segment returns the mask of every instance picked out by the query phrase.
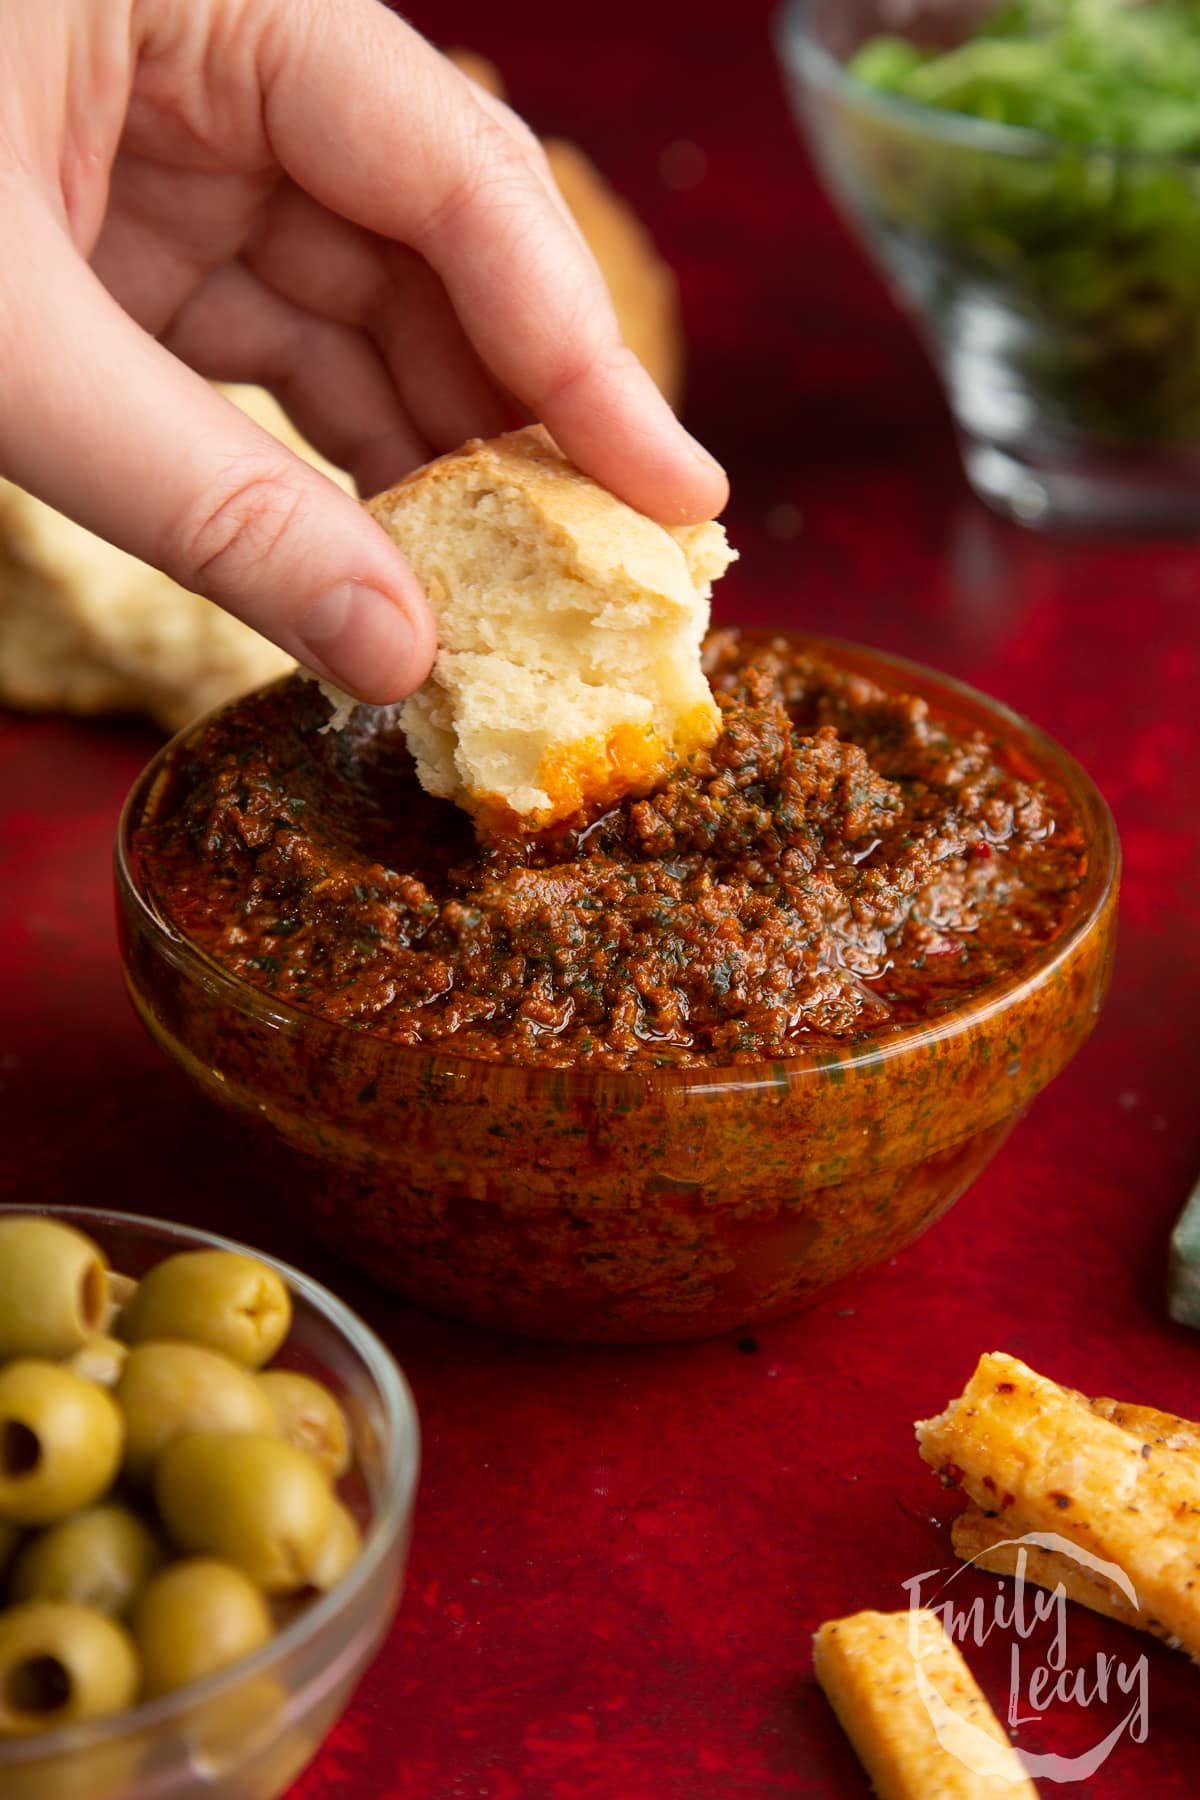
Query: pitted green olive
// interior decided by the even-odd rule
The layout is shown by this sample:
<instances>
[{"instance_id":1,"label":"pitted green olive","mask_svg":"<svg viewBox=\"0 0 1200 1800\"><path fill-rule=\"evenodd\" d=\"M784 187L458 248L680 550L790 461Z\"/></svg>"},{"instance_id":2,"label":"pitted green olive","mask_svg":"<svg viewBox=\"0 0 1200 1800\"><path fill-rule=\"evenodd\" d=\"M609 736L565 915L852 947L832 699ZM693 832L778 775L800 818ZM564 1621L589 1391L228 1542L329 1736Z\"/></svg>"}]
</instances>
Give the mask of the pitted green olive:
<instances>
[{"instance_id":1,"label":"pitted green olive","mask_svg":"<svg viewBox=\"0 0 1200 1800\"><path fill-rule=\"evenodd\" d=\"M66 1224L34 1215L7 1215L0 1218L0 1362L17 1357L65 1358L91 1337L105 1329L109 1318L107 1261L95 1242Z\"/></svg>"},{"instance_id":2,"label":"pitted green olive","mask_svg":"<svg viewBox=\"0 0 1200 1800\"><path fill-rule=\"evenodd\" d=\"M309 1576L309 1585L326 1592L338 1583L357 1559L362 1549L362 1538L356 1521L345 1505L335 1498L333 1511L325 1541Z\"/></svg>"},{"instance_id":3,"label":"pitted green olive","mask_svg":"<svg viewBox=\"0 0 1200 1800\"><path fill-rule=\"evenodd\" d=\"M38 1536L22 1550L13 1567L9 1582L9 1596L15 1603L39 1599L66 1602L113 1615L124 1614L142 1587L161 1565L164 1555L149 1528L130 1510L114 1503L83 1510Z\"/></svg>"},{"instance_id":4,"label":"pitted green olive","mask_svg":"<svg viewBox=\"0 0 1200 1800\"><path fill-rule=\"evenodd\" d=\"M286 1439L308 1454L334 1482L346 1474L351 1458L350 1431L343 1411L331 1392L321 1383L298 1372L287 1370L267 1370L257 1377L260 1387L267 1393L282 1434Z\"/></svg>"},{"instance_id":5,"label":"pitted green olive","mask_svg":"<svg viewBox=\"0 0 1200 1800\"><path fill-rule=\"evenodd\" d=\"M143 1278L119 1317L120 1334L131 1344L151 1339L175 1339L200 1344L222 1353L246 1367L257 1368L271 1359L286 1336L291 1322L291 1301L287 1288L275 1270L253 1258L236 1252L208 1250L176 1253L157 1265Z\"/></svg>"},{"instance_id":6,"label":"pitted green olive","mask_svg":"<svg viewBox=\"0 0 1200 1800\"><path fill-rule=\"evenodd\" d=\"M310 1458L279 1436L201 1431L176 1438L159 1457L154 1474L154 1493L162 1521L181 1551L220 1558L234 1563L268 1594L283 1594L307 1586L327 1539L334 1505L331 1486Z\"/></svg>"},{"instance_id":7,"label":"pitted green olive","mask_svg":"<svg viewBox=\"0 0 1200 1800\"><path fill-rule=\"evenodd\" d=\"M143 1667L143 1692L148 1699L181 1688L235 1662L267 1642L272 1634L272 1619L261 1591L241 1569L216 1558L181 1559L163 1570L147 1585L135 1608L131 1624Z\"/></svg>"},{"instance_id":8,"label":"pitted green olive","mask_svg":"<svg viewBox=\"0 0 1200 1800\"><path fill-rule=\"evenodd\" d=\"M150 1340L132 1346L114 1393L125 1419L124 1467L128 1476L136 1482L149 1481L156 1461L166 1445L182 1433L202 1430L253 1431L270 1435L278 1433L275 1410L254 1376L224 1355L195 1343Z\"/></svg>"},{"instance_id":9,"label":"pitted green olive","mask_svg":"<svg viewBox=\"0 0 1200 1800\"><path fill-rule=\"evenodd\" d=\"M121 1272L109 1269L107 1280L108 1318L106 1329L111 1331L118 1316L131 1299L139 1285L137 1279Z\"/></svg>"},{"instance_id":10,"label":"pitted green olive","mask_svg":"<svg viewBox=\"0 0 1200 1800\"><path fill-rule=\"evenodd\" d=\"M36 1601L0 1611L0 1736L24 1735L121 1711L135 1702L141 1674L132 1640L121 1625L99 1612L58 1602Z\"/></svg>"},{"instance_id":11,"label":"pitted green olive","mask_svg":"<svg viewBox=\"0 0 1200 1800\"><path fill-rule=\"evenodd\" d=\"M129 1346L107 1334L91 1338L66 1360L65 1366L73 1373L105 1387L112 1388L118 1380L129 1353Z\"/></svg>"},{"instance_id":12,"label":"pitted green olive","mask_svg":"<svg viewBox=\"0 0 1200 1800\"><path fill-rule=\"evenodd\" d=\"M17 1525L50 1524L98 1500L112 1483L120 1463L124 1433L121 1413L107 1390L53 1363L23 1358L0 1367L0 1518Z\"/></svg>"},{"instance_id":13,"label":"pitted green olive","mask_svg":"<svg viewBox=\"0 0 1200 1800\"><path fill-rule=\"evenodd\" d=\"M17 1527L0 1518L0 1577L3 1577L5 1570L15 1554L21 1539L21 1533Z\"/></svg>"}]
</instances>

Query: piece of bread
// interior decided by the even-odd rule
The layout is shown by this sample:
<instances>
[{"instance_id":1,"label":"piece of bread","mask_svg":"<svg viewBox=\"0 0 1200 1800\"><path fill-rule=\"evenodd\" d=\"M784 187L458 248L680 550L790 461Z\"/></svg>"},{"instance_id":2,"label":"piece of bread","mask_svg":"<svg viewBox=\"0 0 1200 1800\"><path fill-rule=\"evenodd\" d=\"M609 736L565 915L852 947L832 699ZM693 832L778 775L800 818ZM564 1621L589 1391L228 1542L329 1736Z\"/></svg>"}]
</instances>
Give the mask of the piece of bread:
<instances>
[{"instance_id":1,"label":"piece of bread","mask_svg":"<svg viewBox=\"0 0 1200 1800\"><path fill-rule=\"evenodd\" d=\"M566 139L548 138L542 144L556 182L606 280L625 342L633 349L672 406L679 404L683 385L684 343L676 278L640 219L579 147ZM504 79L494 63L470 50L454 48L446 52L463 72L493 97L505 99Z\"/></svg>"},{"instance_id":2,"label":"piece of bread","mask_svg":"<svg viewBox=\"0 0 1200 1800\"><path fill-rule=\"evenodd\" d=\"M160 572L102 540L12 484L0 480L0 703L28 711L63 710L84 714L119 711L146 712L169 730L176 730L205 711L293 668L291 657L206 599L184 590ZM223 389L250 417L351 492L350 479L327 463L301 438L274 399L262 389L234 385Z\"/></svg>"},{"instance_id":3,"label":"piece of bread","mask_svg":"<svg viewBox=\"0 0 1200 1800\"><path fill-rule=\"evenodd\" d=\"M1200 1454L1186 1443L1174 1448L1139 1429L1130 1431L1094 1410L1085 1397L1044 1378L1010 1355L994 1353L983 1356L963 1394L938 1417L916 1424L920 1455L952 1486L960 1486L980 1511L996 1513L1011 1538L1033 1531L1075 1550L1086 1568L1090 1558L1115 1567L1129 1580L1138 1610L1196 1659L1200 1654ZM1133 1415L1145 1424L1144 1408Z\"/></svg>"},{"instance_id":4,"label":"piece of bread","mask_svg":"<svg viewBox=\"0 0 1200 1800\"><path fill-rule=\"evenodd\" d=\"M897 1613L863 1612L821 1625L814 1639L814 1671L823 1690L881 1800L1036 1800L1037 1790L961 1654L932 1610L915 1609Z\"/></svg>"},{"instance_id":5,"label":"piece of bread","mask_svg":"<svg viewBox=\"0 0 1200 1800\"><path fill-rule=\"evenodd\" d=\"M455 800L496 828L541 828L581 813L592 815L628 793L648 791L673 765L716 737L720 718L700 662L700 644L708 623L711 585L733 558L721 526L713 522L669 531L619 500L567 462L542 427L530 427L487 442L477 440L429 465L367 504L413 565L435 611L440 649L431 676L405 704L401 718L422 784L432 793Z\"/></svg>"}]
</instances>

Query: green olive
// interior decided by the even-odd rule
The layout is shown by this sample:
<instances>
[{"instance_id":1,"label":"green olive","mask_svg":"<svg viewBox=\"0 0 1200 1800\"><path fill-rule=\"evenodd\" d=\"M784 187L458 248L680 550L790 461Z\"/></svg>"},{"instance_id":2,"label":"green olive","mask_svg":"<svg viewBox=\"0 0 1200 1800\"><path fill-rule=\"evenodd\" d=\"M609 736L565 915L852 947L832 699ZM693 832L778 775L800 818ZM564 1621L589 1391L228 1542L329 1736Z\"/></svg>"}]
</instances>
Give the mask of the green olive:
<instances>
[{"instance_id":1,"label":"green olive","mask_svg":"<svg viewBox=\"0 0 1200 1800\"><path fill-rule=\"evenodd\" d=\"M267 1370L257 1378L260 1386L268 1395L282 1434L287 1440L312 1457L330 1478L336 1482L347 1472L351 1458L351 1437L345 1414L328 1388L308 1376L289 1370Z\"/></svg>"},{"instance_id":2,"label":"green olive","mask_svg":"<svg viewBox=\"0 0 1200 1800\"><path fill-rule=\"evenodd\" d=\"M157 1458L168 1443L182 1433L203 1430L279 1434L274 1409L254 1376L222 1354L194 1343L151 1340L133 1345L114 1392L125 1419L125 1471L135 1481L149 1481Z\"/></svg>"},{"instance_id":3,"label":"green olive","mask_svg":"<svg viewBox=\"0 0 1200 1800\"><path fill-rule=\"evenodd\" d=\"M52 1601L35 1601L0 1612L0 1736L24 1735L120 1711L134 1703L141 1675L133 1642L123 1627L100 1612Z\"/></svg>"},{"instance_id":4,"label":"green olive","mask_svg":"<svg viewBox=\"0 0 1200 1800\"><path fill-rule=\"evenodd\" d=\"M329 1725L319 1723L313 1740L311 1712L293 1712L288 1688L275 1677L264 1674L249 1680L243 1675L229 1683L226 1691L207 1702L181 1709L180 1730L190 1768L213 1796L224 1794L267 1796L290 1793L293 1782L312 1758ZM319 1720L325 1709L317 1706Z\"/></svg>"},{"instance_id":5,"label":"green olive","mask_svg":"<svg viewBox=\"0 0 1200 1800\"><path fill-rule=\"evenodd\" d=\"M19 1525L47 1525L97 1501L111 1485L120 1464L124 1432L120 1410L107 1390L53 1363L23 1358L0 1368L0 1518Z\"/></svg>"},{"instance_id":6,"label":"green olive","mask_svg":"<svg viewBox=\"0 0 1200 1800\"><path fill-rule=\"evenodd\" d=\"M71 1354L90 1336L105 1329L108 1319L107 1261L95 1243L75 1229L52 1219L30 1215L0 1216L0 1362L16 1357L62 1358Z\"/></svg>"},{"instance_id":7,"label":"green olive","mask_svg":"<svg viewBox=\"0 0 1200 1800\"><path fill-rule=\"evenodd\" d=\"M119 1318L120 1333L132 1344L151 1339L180 1339L208 1346L247 1367L258 1368L272 1357L286 1336L291 1322L291 1300L286 1286L273 1269L251 1257L238 1253L215 1250L177 1253L157 1265L144 1277Z\"/></svg>"},{"instance_id":8,"label":"green olive","mask_svg":"<svg viewBox=\"0 0 1200 1800\"><path fill-rule=\"evenodd\" d=\"M356 1521L345 1505L335 1499L330 1524L325 1541L309 1576L309 1585L326 1592L338 1583L359 1556L362 1546L361 1534Z\"/></svg>"},{"instance_id":9,"label":"green olive","mask_svg":"<svg viewBox=\"0 0 1200 1800\"><path fill-rule=\"evenodd\" d=\"M91 1746L82 1754L62 1755L54 1750L58 1737L48 1734L25 1742L41 1753L29 1761L25 1757L14 1767L5 1766L0 1788L4 1800L129 1800L143 1791L138 1780L147 1754L147 1744L139 1737L115 1736L113 1740Z\"/></svg>"},{"instance_id":10,"label":"green olive","mask_svg":"<svg viewBox=\"0 0 1200 1800\"><path fill-rule=\"evenodd\" d=\"M21 1540L21 1534L17 1527L0 1518L0 1575L1 1577L13 1557Z\"/></svg>"},{"instance_id":11,"label":"green olive","mask_svg":"<svg viewBox=\"0 0 1200 1800\"><path fill-rule=\"evenodd\" d=\"M113 1615L124 1614L137 1594L162 1563L164 1557L150 1530L136 1515L121 1505L106 1504L83 1511L36 1537L18 1556L10 1577L9 1591L12 1601L51 1600L66 1602Z\"/></svg>"},{"instance_id":12,"label":"green olive","mask_svg":"<svg viewBox=\"0 0 1200 1800\"><path fill-rule=\"evenodd\" d=\"M160 1516L178 1548L185 1553L216 1556L234 1563L269 1594L285 1593L306 1586L326 1540L334 1503L331 1487L311 1459L279 1436L201 1431L176 1438L161 1454L155 1469L154 1490Z\"/></svg>"},{"instance_id":13,"label":"green olive","mask_svg":"<svg viewBox=\"0 0 1200 1800\"><path fill-rule=\"evenodd\" d=\"M129 1353L129 1346L117 1339L107 1335L99 1335L90 1339L67 1360L65 1365L69 1370L85 1379L110 1388L116 1384Z\"/></svg>"},{"instance_id":14,"label":"green olive","mask_svg":"<svg viewBox=\"0 0 1200 1800\"><path fill-rule=\"evenodd\" d=\"M242 1570L219 1559L198 1557L179 1560L157 1574L139 1598L131 1623L143 1668L143 1694L149 1699L195 1682L253 1652L272 1637L272 1620L262 1593Z\"/></svg>"},{"instance_id":15,"label":"green olive","mask_svg":"<svg viewBox=\"0 0 1200 1800\"><path fill-rule=\"evenodd\" d=\"M132 1298L139 1285L137 1279L120 1272L109 1269L107 1279L108 1316L105 1329L111 1330L117 1317Z\"/></svg>"}]
</instances>

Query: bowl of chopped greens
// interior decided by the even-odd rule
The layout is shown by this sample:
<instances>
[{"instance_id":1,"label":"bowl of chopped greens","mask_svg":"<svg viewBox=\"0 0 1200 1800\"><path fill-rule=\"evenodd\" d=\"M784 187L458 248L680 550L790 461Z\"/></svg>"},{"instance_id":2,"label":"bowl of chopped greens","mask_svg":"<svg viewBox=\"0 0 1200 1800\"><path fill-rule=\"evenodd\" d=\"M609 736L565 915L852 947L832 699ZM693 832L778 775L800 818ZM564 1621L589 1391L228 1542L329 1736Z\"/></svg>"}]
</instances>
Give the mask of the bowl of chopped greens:
<instances>
[{"instance_id":1,"label":"bowl of chopped greens","mask_svg":"<svg viewBox=\"0 0 1200 1800\"><path fill-rule=\"evenodd\" d=\"M793 99L829 188L916 318L947 387L972 485L995 508L1032 524L1131 530L1200 530L1200 0L804 0L792 0L780 18L779 44Z\"/></svg>"}]
</instances>

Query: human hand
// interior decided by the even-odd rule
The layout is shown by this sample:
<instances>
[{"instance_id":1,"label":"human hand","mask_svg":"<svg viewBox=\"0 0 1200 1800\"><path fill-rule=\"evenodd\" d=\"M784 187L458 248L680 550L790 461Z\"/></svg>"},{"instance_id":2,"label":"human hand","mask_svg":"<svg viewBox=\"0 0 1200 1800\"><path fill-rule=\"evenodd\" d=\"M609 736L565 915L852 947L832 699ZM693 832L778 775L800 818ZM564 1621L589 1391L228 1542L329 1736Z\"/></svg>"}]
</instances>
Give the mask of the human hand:
<instances>
[{"instance_id":1,"label":"human hand","mask_svg":"<svg viewBox=\"0 0 1200 1800\"><path fill-rule=\"evenodd\" d=\"M375 0L17 0L6 11L0 66L0 471L86 526L222 604L306 663L366 700L397 700L423 679L434 654L433 624L416 580L384 533L354 502L249 421L202 378L258 382L272 389L311 441L371 493L439 451L539 416L577 464L633 505L669 524L711 517L726 499L725 476L683 430L620 337L605 288L526 127Z\"/></svg>"}]
</instances>

